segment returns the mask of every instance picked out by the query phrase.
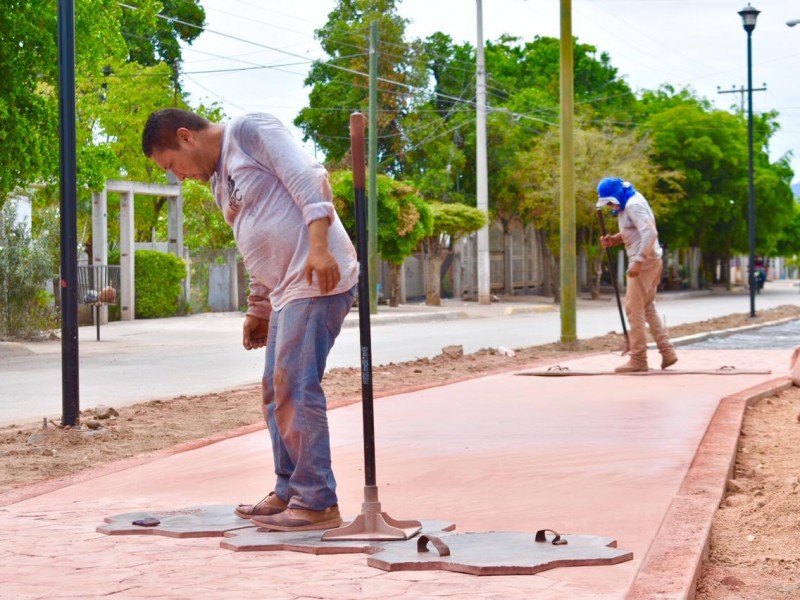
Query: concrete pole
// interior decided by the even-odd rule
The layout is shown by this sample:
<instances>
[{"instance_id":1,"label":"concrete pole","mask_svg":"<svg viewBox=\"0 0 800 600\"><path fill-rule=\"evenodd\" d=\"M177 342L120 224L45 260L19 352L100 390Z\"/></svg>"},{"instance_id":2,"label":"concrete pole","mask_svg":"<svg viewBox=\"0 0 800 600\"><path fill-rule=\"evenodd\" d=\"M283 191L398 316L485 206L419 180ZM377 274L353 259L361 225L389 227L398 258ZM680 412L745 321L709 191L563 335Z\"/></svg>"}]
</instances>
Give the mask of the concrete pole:
<instances>
[{"instance_id":1,"label":"concrete pole","mask_svg":"<svg viewBox=\"0 0 800 600\"><path fill-rule=\"evenodd\" d=\"M370 299L369 297L370 314L377 314L378 301L377 286L380 268L377 244L377 230L378 226L377 213L377 161L378 99L377 95L378 73L378 45L379 37L378 28L379 24L377 20L373 20L370 25L369 89L368 161L369 169L369 189L367 207L369 284Z\"/></svg>"},{"instance_id":2,"label":"concrete pole","mask_svg":"<svg viewBox=\"0 0 800 600\"><path fill-rule=\"evenodd\" d=\"M477 77L476 94L477 138L476 142L477 202L477 208L483 212L486 217L486 225L477 232L477 248L478 300L480 304L490 304L491 300L490 293L489 217L488 212L488 183L486 119L487 115L484 46L482 22L482 0L477 0Z\"/></svg>"},{"instance_id":3,"label":"concrete pole","mask_svg":"<svg viewBox=\"0 0 800 600\"><path fill-rule=\"evenodd\" d=\"M177 187L177 196L168 196L168 252L179 258L183 258L184 250L183 221L183 196L181 183L170 170L167 174L169 185ZM188 304L190 300L190 287L187 279L184 279L182 290L183 301ZM234 311L236 308L237 302L234 306Z\"/></svg>"},{"instance_id":4,"label":"concrete pole","mask_svg":"<svg viewBox=\"0 0 800 600\"><path fill-rule=\"evenodd\" d=\"M92 192L92 265L108 265L108 245L107 238L108 234L107 211L107 191L104 183L102 192ZM107 324L108 320L108 308L104 303L97 312L100 320L100 324Z\"/></svg>"},{"instance_id":5,"label":"concrete pole","mask_svg":"<svg viewBox=\"0 0 800 600\"><path fill-rule=\"evenodd\" d=\"M125 321L134 320L135 310L135 298L134 277L135 267L134 244L134 195L133 190L121 192L120 203L120 288L121 320Z\"/></svg>"},{"instance_id":6,"label":"concrete pole","mask_svg":"<svg viewBox=\"0 0 800 600\"><path fill-rule=\"evenodd\" d=\"M576 231L574 177L573 126L573 98L574 90L573 45L571 22L571 0L561 0L560 81L561 111L560 131L561 137L561 195L560 248L561 342L570 342L577 340L576 327Z\"/></svg>"}]
</instances>

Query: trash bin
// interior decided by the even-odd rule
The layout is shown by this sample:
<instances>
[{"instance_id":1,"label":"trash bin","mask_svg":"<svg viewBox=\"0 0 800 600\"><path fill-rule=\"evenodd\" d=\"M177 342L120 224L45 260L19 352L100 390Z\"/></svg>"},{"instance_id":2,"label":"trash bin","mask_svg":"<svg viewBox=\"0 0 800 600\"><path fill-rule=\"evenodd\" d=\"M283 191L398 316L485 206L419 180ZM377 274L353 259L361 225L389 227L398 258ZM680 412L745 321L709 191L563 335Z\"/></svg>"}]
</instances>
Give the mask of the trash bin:
<instances>
[{"instance_id":1,"label":"trash bin","mask_svg":"<svg viewBox=\"0 0 800 600\"><path fill-rule=\"evenodd\" d=\"M78 265L78 290L80 303L94 306L96 329L97 327L97 340L100 341L100 307L106 305L116 305L119 299L120 267L115 265Z\"/></svg>"}]
</instances>

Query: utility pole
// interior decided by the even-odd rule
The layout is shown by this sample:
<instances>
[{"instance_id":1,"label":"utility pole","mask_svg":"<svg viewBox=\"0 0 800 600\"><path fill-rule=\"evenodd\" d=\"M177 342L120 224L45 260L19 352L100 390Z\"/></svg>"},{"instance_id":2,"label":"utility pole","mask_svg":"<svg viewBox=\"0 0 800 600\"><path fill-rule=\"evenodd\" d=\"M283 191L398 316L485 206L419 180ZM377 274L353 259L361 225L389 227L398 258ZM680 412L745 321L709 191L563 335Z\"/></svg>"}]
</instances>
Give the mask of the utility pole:
<instances>
[{"instance_id":1,"label":"utility pole","mask_svg":"<svg viewBox=\"0 0 800 600\"><path fill-rule=\"evenodd\" d=\"M740 110L743 114L745 109L744 103L747 90L743 85L737 88L734 84L730 90L721 90L719 86L717 86L717 94L739 93L741 95L740 102ZM767 83L762 83L763 87L759 88L753 88L752 91L767 91Z\"/></svg>"},{"instance_id":2,"label":"utility pole","mask_svg":"<svg viewBox=\"0 0 800 600\"><path fill-rule=\"evenodd\" d=\"M368 239L369 289L369 305L371 314L377 314L378 301L377 284L379 276L379 263L377 245L377 159L378 101L377 97L378 75L378 58L379 24L378 20L373 20L370 25L369 87L369 124L368 128L369 166L369 189L367 211Z\"/></svg>"},{"instance_id":3,"label":"utility pole","mask_svg":"<svg viewBox=\"0 0 800 600\"><path fill-rule=\"evenodd\" d=\"M487 114L484 45L482 25L482 0L477 0L477 50L476 121L477 130L476 147L476 158L477 208L483 212L486 218L486 224L477 233L477 248L478 300L480 304L490 304L490 270L488 196L487 140L486 121Z\"/></svg>"},{"instance_id":4,"label":"utility pole","mask_svg":"<svg viewBox=\"0 0 800 600\"><path fill-rule=\"evenodd\" d=\"M560 63L560 103L561 107L560 134L561 143L560 154L561 193L560 198L560 288L561 342L571 342L577 340L576 327L576 214L574 184L573 111L574 81L573 50L573 41L571 23L571 0L561 0Z\"/></svg>"}]
</instances>

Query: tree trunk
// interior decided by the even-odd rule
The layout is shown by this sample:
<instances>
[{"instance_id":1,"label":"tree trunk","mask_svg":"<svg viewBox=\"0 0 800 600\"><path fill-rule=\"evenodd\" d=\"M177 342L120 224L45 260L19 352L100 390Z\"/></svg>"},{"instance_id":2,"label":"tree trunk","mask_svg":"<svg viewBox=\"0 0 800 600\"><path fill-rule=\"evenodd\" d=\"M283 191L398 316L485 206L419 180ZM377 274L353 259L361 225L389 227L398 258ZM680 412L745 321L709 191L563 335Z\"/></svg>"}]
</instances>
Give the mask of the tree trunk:
<instances>
[{"instance_id":1,"label":"tree trunk","mask_svg":"<svg viewBox=\"0 0 800 600\"><path fill-rule=\"evenodd\" d=\"M550 257L549 263L551 272L551 279L553 291L553 299L555 304L560 304L560 259L555 256L547 250Z\"/></svg>"},{"instance_id":2,"label":"tree trunk","mask_svg":"<svg viewBox=\"0 0 800 600\"><path fill-rule=\"evenodd\" d=\"M426 290L426 305L433 306L441 306L440 281L440 276L441 266L443 262L441 258L431 256L426 258L427 268L426 279L427 277Z\"/></svg>"},{"instance_id":3,"label":"tree trunk","mask_svg":"<svg viewBox=\"0 0 800 600\"><path fill-rule=\"evenodd\" d=\"M400 289L401 264L389 263L389 277L390 281L389 300L389 305L392 307L396 307L399 305Z\"/></svg>"},{"instance_id":4,"label":"tree trunk","mask_svg":"<svg viewBox=\"0 0 800 600\"><path fill-rule=\"evenodd\" d=\"M593 286L591 292L592 299L600 299L600 289L602 274L603 254L598 252L595 255L592 260L593 276Z\"/></svg>"},{"instance_id":5,"label":"tree trunk","mask_svg":"<svg viewBox=\"0 0 800 600\"><path fill-rule=\"evenodd\" d=\"M511 234L509 225L505 222L503 222L504 244L504 253L503 257L504 273L504 292L509 296L513 295L513 238Z\"/></svg>"},{"instance_id":6,"label":"tree trunk","mask_svg":"<svg viewBox=\"0 0 800 600\"><path fill-rule=\"evenodd\" d=\"M700 252L698 247L694 246L691 246L688 251L690 271L690 289L694 290L698 290L700 287L699 269L700 265Z\"/></svg>"},{"instance_id":7,"label":"tree trunk","mask_svg":"<svg viewBox=\"0 0 800 600\"><path fill-rule=\"evenodd\" d=\"M732 288L732 284L730 264L731 258L730 247L726 247L723 251L721 256L722 264L722 278L726 288L729 292Z\"/></svg>"},{"instance_id":8,"label":"tree trunk","mask_svg":"<svg viewBox=\"0 0 800 600\"><path fill-rule=\"evenodd\" d=\"M552 293L552 285L551 270L549 262L550 254L547 245L547 235L545 231L537 228L536 233L536 240L538 248L538 251L542 267L542 295L548 295Z\"/></svg>"}]
</instances>

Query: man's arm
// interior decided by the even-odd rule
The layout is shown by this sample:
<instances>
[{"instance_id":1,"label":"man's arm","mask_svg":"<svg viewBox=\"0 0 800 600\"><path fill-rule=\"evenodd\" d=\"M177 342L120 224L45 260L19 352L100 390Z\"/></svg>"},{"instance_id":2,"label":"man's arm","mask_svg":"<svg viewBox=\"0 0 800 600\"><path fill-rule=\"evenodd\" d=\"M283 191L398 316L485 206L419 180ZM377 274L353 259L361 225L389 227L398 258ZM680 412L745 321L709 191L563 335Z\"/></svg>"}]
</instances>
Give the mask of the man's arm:
<instances>
[{"instance_id":1,"label":"man's arm","mask_svg":"<svg viewBox=\"0 0 800 600\"><path fill-rule=\"evenodd\" d=\"M614 234L609 234L601 237L600 239L601 243L604 248L609 248L623 243L623 239L621 233Z\"/></svg>"}]
</instances>

